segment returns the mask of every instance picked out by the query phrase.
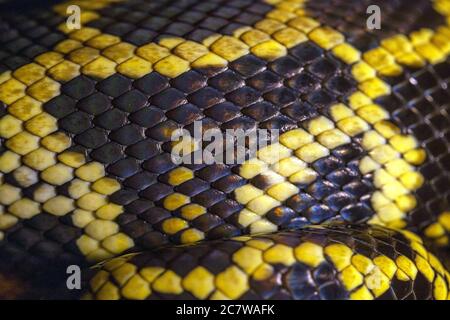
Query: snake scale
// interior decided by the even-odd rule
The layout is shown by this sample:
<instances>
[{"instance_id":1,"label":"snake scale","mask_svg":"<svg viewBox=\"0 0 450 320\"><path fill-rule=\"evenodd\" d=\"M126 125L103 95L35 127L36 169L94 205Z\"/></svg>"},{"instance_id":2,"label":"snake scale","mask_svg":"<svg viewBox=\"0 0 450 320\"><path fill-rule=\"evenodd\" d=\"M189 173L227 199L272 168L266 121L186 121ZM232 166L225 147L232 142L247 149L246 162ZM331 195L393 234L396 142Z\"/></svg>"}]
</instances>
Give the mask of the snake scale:
<instances>
[{"instance_id":1,"label":"snake scale","mask_svg":"<svg viewBox=\"0 0 450 320\"><path fill-rule=\"evenodd\" d=\"M392 0L73 0L41 2L0 1L0 297L6 299L297 299L449 299L450 275L447 268L450 228L450 0ZM244 162L175 162L171 154L182 145L183 159L206 149L207 143L194 137L197 124L201 131L223 134L229 130L279 132L253 153L244 145ZM67 266L80 266L84 279L81 290L66 289ZM379 6L382 28L367 28L369 5ZM78 7L81 26L73 29L68 22ZM173 133L183 129L190 139L173 141Z\"/></svg>"}]
</instances>

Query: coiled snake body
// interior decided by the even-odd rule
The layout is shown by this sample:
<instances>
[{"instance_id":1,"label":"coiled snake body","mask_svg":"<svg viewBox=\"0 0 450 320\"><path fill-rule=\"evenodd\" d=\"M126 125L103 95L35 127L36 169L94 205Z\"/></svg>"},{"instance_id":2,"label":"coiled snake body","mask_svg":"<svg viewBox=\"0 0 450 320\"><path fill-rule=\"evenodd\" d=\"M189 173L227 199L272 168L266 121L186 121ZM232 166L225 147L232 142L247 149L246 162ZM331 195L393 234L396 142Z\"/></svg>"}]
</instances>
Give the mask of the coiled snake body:
<instances>
[{"instance_id":1,"label":"coiled snake body","mask_svg":"<svg viewBox=\"0 0 450 320\"><path fill-rule=\"evenodd\" d=\"M450 59L450 0L421 0L411 6L408 1L202 0L80 0L58 3L38 8L32 3L18 10L5 1L0 10L0 270L1 298L192 299L449 299L450 275L445 266L450 230ZM201 123L203 129L255 131L259 129L279 130L280 136L239 163L173 163L170 153L183 142L171 140L175 130L184 129L193 137L187 142L189 154L204 150L206 144L194 139L195 123ZM63 288L69 264L85 268L82 292ZM381 29L366 29L367 6L377 4L381 11ZM74 5L80 8L81 28L71 28L66 22Z\"/></svg>"}]
</instances>

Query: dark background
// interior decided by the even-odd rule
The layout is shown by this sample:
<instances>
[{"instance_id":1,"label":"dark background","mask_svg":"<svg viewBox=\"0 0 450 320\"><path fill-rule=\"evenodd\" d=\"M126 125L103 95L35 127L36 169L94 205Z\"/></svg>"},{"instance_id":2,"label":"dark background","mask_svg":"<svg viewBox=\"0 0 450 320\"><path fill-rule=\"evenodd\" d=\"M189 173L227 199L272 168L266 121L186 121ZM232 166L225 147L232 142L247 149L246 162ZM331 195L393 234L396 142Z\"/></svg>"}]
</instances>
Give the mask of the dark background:
<instances>
[{"instance_id":1,"label":"dark background","mask_svg":"<svg viewBox=\"0 0 450 320\"><path fill-rule=\"evenodd\" d=\"M21 11L31 9L33 8L46 7L56 4L60 2L64 2L61 0L0 0L0 14L10 11ZM91 0L94 1L96 0Z\"/></svg>"}]
</instances>

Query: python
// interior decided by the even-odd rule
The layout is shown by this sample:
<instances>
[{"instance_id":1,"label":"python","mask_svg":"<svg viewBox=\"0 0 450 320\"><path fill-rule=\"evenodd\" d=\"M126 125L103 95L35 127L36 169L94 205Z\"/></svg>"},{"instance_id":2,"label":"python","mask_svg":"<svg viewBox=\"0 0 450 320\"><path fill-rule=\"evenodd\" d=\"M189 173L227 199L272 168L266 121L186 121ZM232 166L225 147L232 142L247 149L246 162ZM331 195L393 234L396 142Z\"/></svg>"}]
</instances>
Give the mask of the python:
<instances>
[{"instance_id":1,"label":"python","mask_svg":"<svg viewBox=\"0 0 450 320\"><path fill-rule=\"evenodd\" d=\"M18 283L16 296L45 296L64 280L57 277L70 264L90 266L102 260L84 286L83 298L108 299L186 298L207 299L448 299L449 274L443 265L450 227L449 200L449 28L450 4L447 0L421 1L413 8L403 1L378 3L384 15L382 30L365 31L367 1L334 1L331 10L327 1L276 0L184 1L70 1L51 7L2 15L0 62L1 139L0 234L1 271ZM279 140L260 149L242 164L181 164L171 161L173 131L192 128L194 121L202 121L203 128L221 130L280 130ZM69 31L66 24L67 6L80 6L82 29Z\"/></svg>"}]
</instances>

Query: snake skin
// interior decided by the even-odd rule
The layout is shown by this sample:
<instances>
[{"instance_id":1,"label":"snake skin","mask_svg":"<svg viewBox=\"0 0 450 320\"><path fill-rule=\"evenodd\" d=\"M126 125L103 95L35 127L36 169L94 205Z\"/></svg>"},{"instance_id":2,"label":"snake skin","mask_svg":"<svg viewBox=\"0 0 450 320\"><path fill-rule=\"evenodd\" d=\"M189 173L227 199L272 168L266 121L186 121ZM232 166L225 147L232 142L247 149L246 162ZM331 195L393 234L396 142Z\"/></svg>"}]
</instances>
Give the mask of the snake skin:
<instances>
[{"instance_id":1,"label":"snake skin","mask_svg":"<svg viewBox=\"0 0 450 320\"><path fill-rule=\"evenodd\" d=\"M409 239L402 234L381 228L328 226L324 227L308 227L295 231L287 231L274 234L249 237L245 236L231 240L215 241L191 246L167 248L114 259L101 266L100 270L90 281L92 290L83 298L115 299L120 297L130 299L148 298L153 299L237 299L305 299L309 300L326 299L370 299L374 298L394 300L401 299L429 299L435 297L436 290L427 277L436 277L445 287L445 270L433 256L429 255L433 262L421 258L418 248L424 249L415 239ZM429 274L417 272L421 263L426 263ZM398 276L403 272L406 277Z\"/></svg>"},{"instance_id":2,"label":"snake skin","mask_svg":"<svg viewBox=\"0 0 450 320\"><path fill-rule=\"evenodd\" d=\"M82 0L62 2L54 1L39 7L30 3L21 8L0 0L0 266L0 298L193 299L449 299L450 276L445 266L449 249L450 223L450 0L421 0L412 6L408 1L196 0ZM196 122L223 135L228 128L253 132L259 129L280 130L279 141L268 137L269 146L261 148L253 155L248 147L244 164L174 164L170 155L179 144L171 140L173 132L183 128L194 138ZM82 293L61 288L67 278L66 267L74 264L83 267L84 281ZM382 29L366 30L367 6L375 4L381 8ZM66 26L68 5L80 6L82 29L73 31ZM189 152L202 151L209 143L198 143Z\"/></svg>"}]
</instances>

